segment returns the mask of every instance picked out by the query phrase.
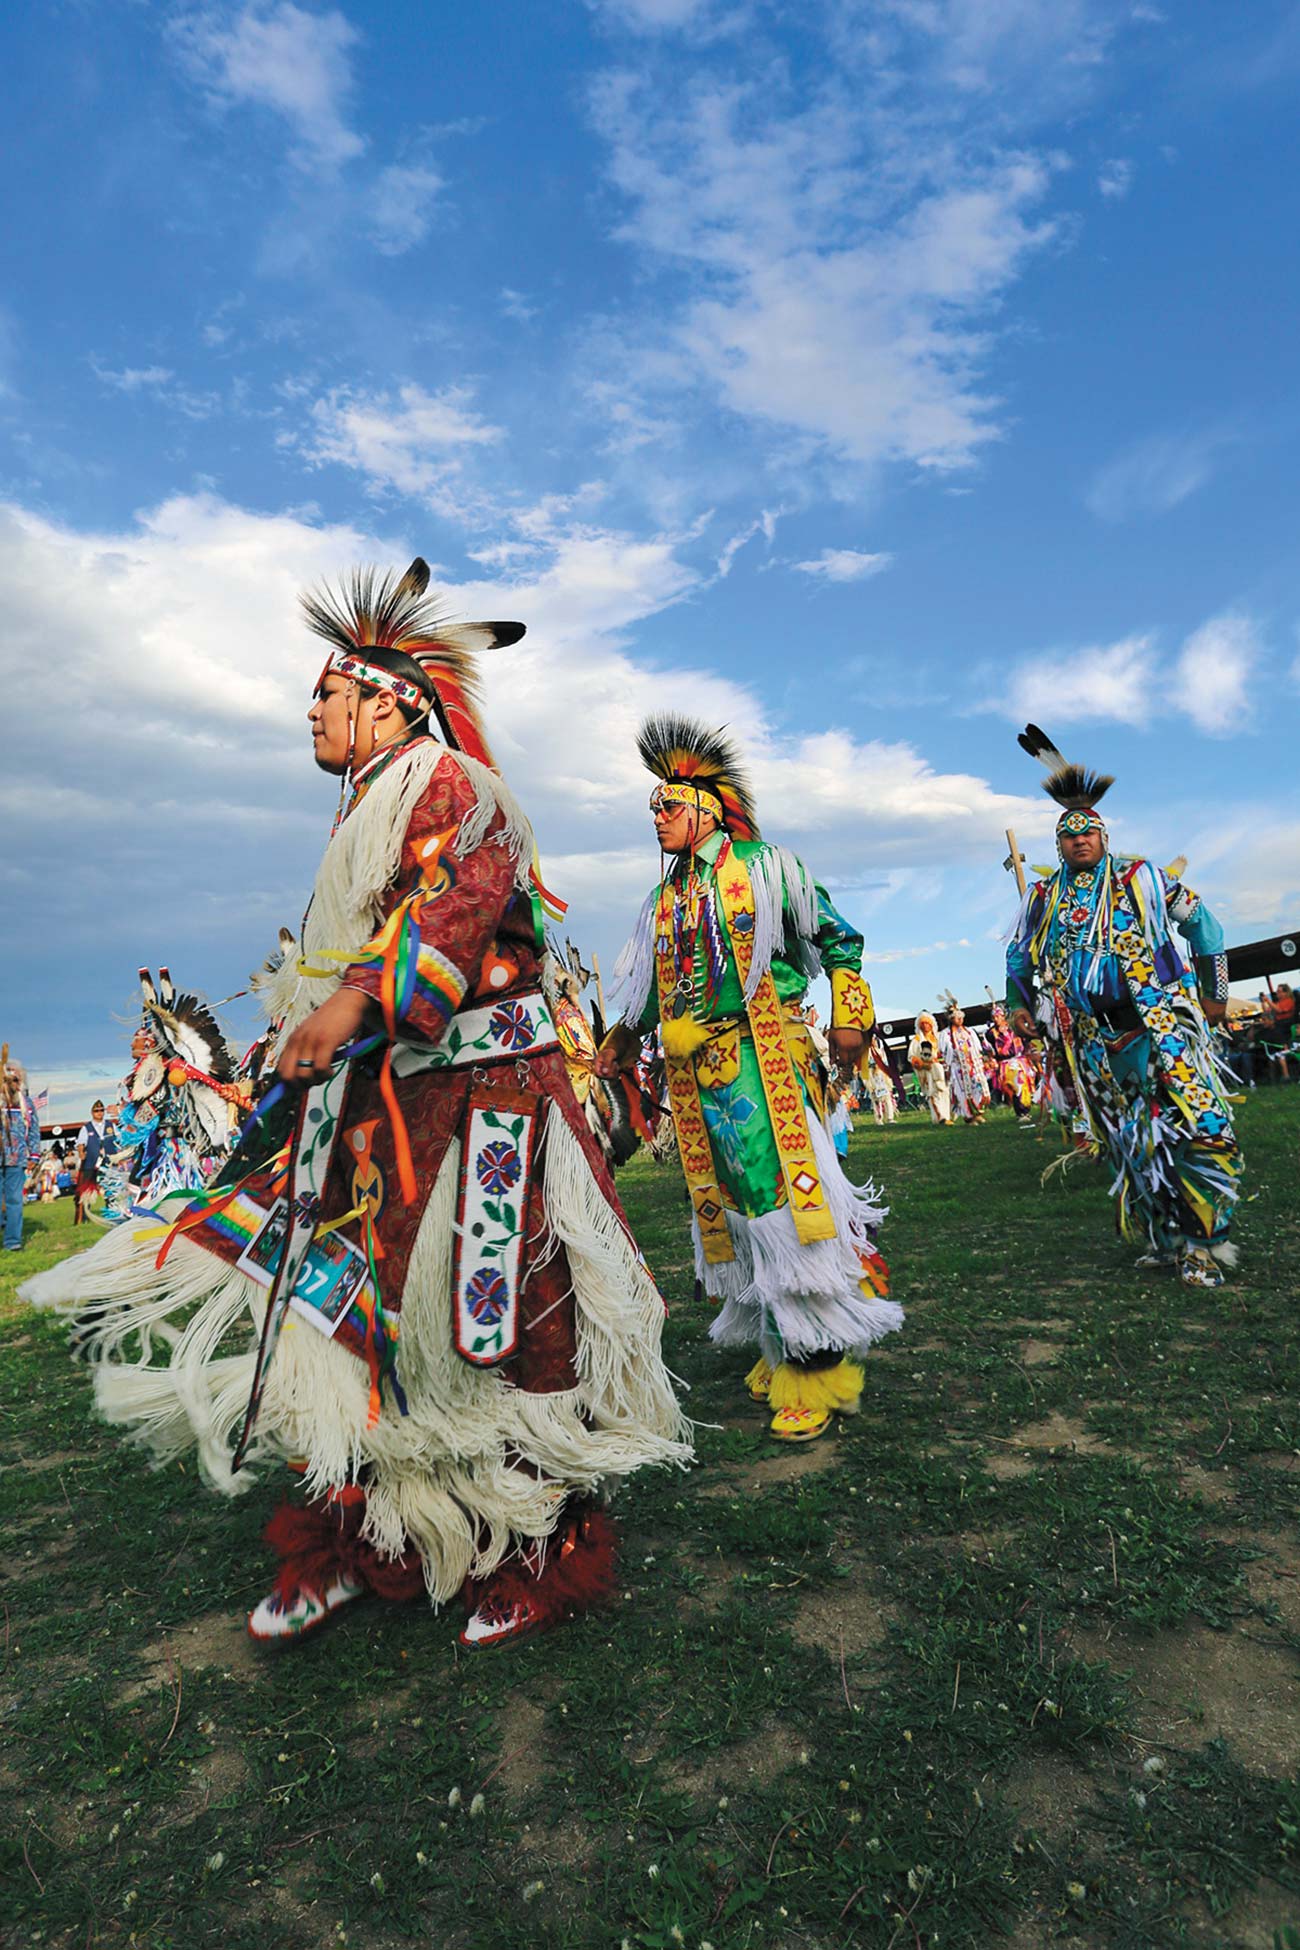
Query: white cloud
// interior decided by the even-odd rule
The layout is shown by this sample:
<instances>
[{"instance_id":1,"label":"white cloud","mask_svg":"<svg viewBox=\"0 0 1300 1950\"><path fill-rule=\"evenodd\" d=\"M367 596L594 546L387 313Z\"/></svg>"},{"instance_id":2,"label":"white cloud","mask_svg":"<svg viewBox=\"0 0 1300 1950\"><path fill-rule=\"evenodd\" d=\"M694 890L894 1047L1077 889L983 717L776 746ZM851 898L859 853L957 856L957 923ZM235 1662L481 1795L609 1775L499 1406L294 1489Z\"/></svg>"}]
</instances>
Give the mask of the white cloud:
<instances>
[{"instance_id":1,"label":"white cloud","mask_svg":"<svg viewBox=\"0 0 1300 1950\"><path fill-rule=\"evenodd\" d=\"M1224 736L1241 729L1251 717L1251 679L1263 651L1254 621L1242 613L1227 613L1207 621L1184 641L1175 669L1175 694L1178 705L1207 735Z\"/></svg>"},{"instance_id":2,"label":"white cloud","mask_svg":"<svg viewBox=\"0 0 1300 1950\"><path fill-rule=\"evenodd\" d=\"M1092 89L1125 12L1123 0L842 0L836 11L839 56L856 62L870 77L896 83L903 74L933 121L949 122L974 114L1007 128L1024 127L1074 108Z\"/></svg>"},{"instance_id":3,"label":"white cloud","mask_svg":"<svg viewBox=\"0 0 1300 1950\"><path fill-rule=\"evenodd\" d=\"M499 296L499 304L503 315L522 323L527 323L537 315L538 307L530 304L524 294L510 287L502 287Z\"/></svg>"},{"instance_id":4,"label":"white cloud","mask_svg":"<svg viewBox=\"0 0 1300 1950\"><path fill-rule=\"evenodd\" d=\"M112 370L92 361L93 368L100 381L111 389L129 393L158 390L170 384L174 377L173 371L169 368L154 365L136 368L129 367L119 370Z\"/></svg>"},{"instance_id":5,"label":"white cloud","mask_svg":"<svg viewBox=\"0 0 1300 1950\"><path fill-rule=\"evenodd\" d=\"M239 987L283 921L296 922L328 826L335 788L310 768L304 717L321 655L296 612L301 587L363 559L405 562L411 539L312 523L295 514L257 515L208 496L171 499L123 533L81 534L13 507L0 514L0 595L6 618L0 677L9 698L6 832L16 858L42 859L55 834L64 866L42 900L41 956L49 962L93 953L96 966L163 960L217 994ZM756 689L715 674L713 637L683 610L672 664L647 664L631 647L638 623L693 594L701 579L679 556L680 536L631 536L550 507L517 525L521 545L532 552L502 576L444 589L453 614L521 617L530 627L522 644L482 663L488 722L496 754L535 821L551 885L572 901L574 936L612 956L657 865L634 734L642 715L666 703L735 729L774 831L807 851L819 872L852 888L862 884L868 833L872 874L996 853L1007 822L1030 830L1045 817L1030 800L998 794L978 775L938 772L912 745L860 739L844 728L806 736L777 729ZM54 640L60 644L60 682L82 707L51 722L42 690L16 674L40 669Z\"/></svg>"},{"instance_id":6,"label":"white cloud","mask_svg":"<svg viewBox=\"0 0 1300 1950\"><path fill-rule=\"evenodd\" d=\"M1105 162L1098 174L1097 185L1102 197L1111 200L1124 200L1132 185L1134 171L1132 161L1116 157Z\"/></svg>"},{"instance_id":7,"label":"white cloud","mask_svg":"<svg viewBox=\"0 0 1300 1950\"><path fill-rule=\"evenodd\" d=\"M920 958L933 954L950 952L957 949L969 949L972 944L968 938L963 937L953 940L941 939L919 946L893 949L865 950L863 957L864 967L868 965L887 965ZM1000 942L1001 936L1000 929L995 936Z\"/></svg>"},{"instance_id":8,"label":"white cloud","mask_svg":"<svg viewBox=\"0 0 1300 1950\"><path fill-rule=\"evenodd\" d=\"M382 255L394 256L401 255L423 241L430 230L435 202L445 182L437 170L427 164L392 164L378 172L371 194L371 219L376 247Z\"/></svg>"},{"instance_id":9,"label":"white cloud","mask_svg":"<svg viewBox=\"0 0 1300 1950\"><path fill-rule=\"evenodd\" d=\"M638 33L651 34L698 27L712 22L715 15L714 0L589 0L596 12L610 22L629 28ZM730 12L734 16L742 10L734 7Z\"/></svg>"},{"instance_id":10,"label":"white cloud","mask_svg":"<svg viewBox=\"0 0 1300 1950\"><path fill-rule=\"evenodd\" d=\"M808 575L823 578L830 582L843 583L858 581L880 574L890 567L894 560L893 554L888 552L871 553L850 549L825 548L819 557L794 563L796 569Z\"/></svg>"},{"instance_id":11,"label":"white cloud","mask_svg":"<svg viewBox=\"0 0 1300 1950\"><path fill-rule=\"evenodd\" d=\"M1140 727L1174 711L1185 715L1206 735L1225 736L1243 729L1252 715L1252 681L1264 654L1258 622L1244 612L1227 612L1208 620L1186 638L1176 658L1158 655L1154 633L1135 634L1111 644L1057 650L1014 663L996 696L986 698L980 706L1016 721L1038 721L1048 725L1107 719Z\"/></svg>"},{"instance_id":12,"label":"white cloud","mask_svg":"<svg viewBox=\"0 0 1300 1950\"><path fill-rule=\"evenodd\" d=\"M111 370L92 357L90 363L99 381L110 390L129 395L151 396L163 404L174 407L190 419L207 419L217 411L221 403L219 395L209 391L198 391L178 381L172 369L157 365Z\"/></svg>"},{"instance_id":13,"label":"white cloud","mask_svg":"<svg viewBox=\"0 0 1300 1950\"><path fill-rule=\"evenodd\" d=\"M415 383L406 383L394 394L369 394L340 388L315 401L310 410L311 431L300 443L306 458L317 464L334 463L357 469L376 493L390 490L424 499L451 516L463 511L468 494L459 481L464 452L495 445L502 437L502 429L484 420L473 407L473 393L465 387L448 387L433 395Z\"/></svg>"},{"instance_id":14,"label":"white cloud","mask_svg":"<svg viewBox=\"0 0 1300 1950\"><path fill-rule=\"evenodd\" d=\"M1279 817L1276 801L1216 808L1212 821L1199 831L1193 831L1185 843L1189 858L1188 879L1229 930L1230 939L1244 930L1267 930L1292 926L1300 909L1300 819Z\"/></svg>"},{"instance_id":15,"label":"white cloud","mask_svg":"<svg viewBox=\"0 0 1300 1950\"><path fill-rule=\"evenodd\" d=\"M720 578L725 578L730 572L736 556L750 540L761 534L770 546L775 536L780 511L764 510L760 516L734 533L725 544L717 561L717 572Z\"/></svg>"},{"instance_id":16,"label":"white cloud","mask_svg":"<svg viewBox=\"0 0 1300 1950\"><path fill-rule=\"evenodd\" d=\"M1111 719L1138 726L1150 720L1158 681L1152 635L1132 635L1115 643L1053 652L1022 660L1012 668L1001 696L987 706L1016 721L1042 721L1049 726L1077 721Z\"/></svg>"},{"instance_id":17,"label":"white cloud","mask_svg":"<svg viewBox=\"0 0 1300 1950\"><path fill-rule=\"evenodd\" d=\"M1140 440L1096 472L1084 498L1091 512L1102 520L1114 522L1171 510L1210 481L1218 453L1231 442L1232 436L1221 430L1180 435L1156 435Z\"/></svg>"},{"instance_id":18,"label":"white cloud","mask_svg":"<svg viewBox=\"0 0 1300 1950\"><path fill-rule=\"evenodd\" d=\"M347 107L352 88L351 53L361 37L340 11L309 12L286 0L268 6L253 0L232 15L225 10L206 6L178 18L172 29L186 66L215 102L225 106L250 105L270 110L287 121L295 139L291 158L304 171L330 173L363 154L367 142L348 125Z\"/></svg>"},{"instance_id":19,"label":"white cloud","mask_svg":"<svg viewBox=\"0 0 1300 1950\"><path fill-rule=\"evenodd\" d=\"M627 355L647 391L707 389L750 425L863 467L900 459L943 472L965 466L997 431L996 400L981 389L979 374L990 350L988 324L1026 258L1052 240L1055 226L1035 214L1052 179L1049 160L1022 153L966 160L946 149L924 159L894 141L873 156L866 134L871 125L847 98L829 95L796 112L783 112L766 76L761 87L703 85L681 106L625 74L607 80L596 99L597 122L611 145L611 173L628 206L619 235L671 271L678 302L667 318L655 307L653 335Z\"/></svg>"}]
</instances>

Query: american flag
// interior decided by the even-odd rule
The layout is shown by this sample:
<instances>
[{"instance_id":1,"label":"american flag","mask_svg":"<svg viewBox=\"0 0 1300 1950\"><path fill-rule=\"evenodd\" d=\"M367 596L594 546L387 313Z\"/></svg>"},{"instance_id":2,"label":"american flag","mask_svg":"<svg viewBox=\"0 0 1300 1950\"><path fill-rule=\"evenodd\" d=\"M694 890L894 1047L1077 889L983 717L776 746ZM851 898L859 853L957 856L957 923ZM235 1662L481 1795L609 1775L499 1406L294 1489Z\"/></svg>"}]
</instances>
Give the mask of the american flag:
<instances>
[{"instance_id":1,"label":"american flag","mask_svg":"<svg viewBox=\"0 0 1300 1950\"><path fill-rule=\"evenodd\" d=\"M32 1101L35 1109L39 1112L48 1108L49 1098L49 1091L47 1087L35 1095Z\"/></svg>"}]
</instances>

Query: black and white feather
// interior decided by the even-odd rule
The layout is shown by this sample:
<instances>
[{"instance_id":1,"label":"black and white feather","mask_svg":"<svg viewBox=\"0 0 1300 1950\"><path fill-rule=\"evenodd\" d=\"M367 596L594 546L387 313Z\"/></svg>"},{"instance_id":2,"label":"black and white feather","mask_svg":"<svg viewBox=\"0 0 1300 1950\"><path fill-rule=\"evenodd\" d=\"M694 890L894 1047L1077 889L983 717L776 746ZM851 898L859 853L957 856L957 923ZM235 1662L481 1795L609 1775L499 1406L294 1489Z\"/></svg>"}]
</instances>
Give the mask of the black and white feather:
<instances>
[{"instance_id":1,"label":"black and white feather","mask_svg":"<svg viewBox=\"0 0 1300 1950\"><path fill-rule=\"evenodd\" d=\"M1067 760L1041 728L1031 723L1018 736L1018 745L1047 769L1049 776L1044 782L1044 790L1065 810L1081 810L1095 807L1114 782L1114 777Z\"/></svg>"}]
</instances>

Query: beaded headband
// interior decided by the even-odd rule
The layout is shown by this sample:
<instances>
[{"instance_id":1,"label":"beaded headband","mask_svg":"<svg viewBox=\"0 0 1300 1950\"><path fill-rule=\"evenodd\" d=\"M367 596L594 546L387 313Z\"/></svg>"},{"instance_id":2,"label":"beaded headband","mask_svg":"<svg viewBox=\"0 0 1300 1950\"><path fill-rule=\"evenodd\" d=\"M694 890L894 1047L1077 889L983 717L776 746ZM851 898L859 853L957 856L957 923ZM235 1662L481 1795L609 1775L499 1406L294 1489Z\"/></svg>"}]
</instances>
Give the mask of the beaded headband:
<instances>
[{"instance_id":1,"label":"beaded headband","mask_svg":"<svg viewBox=\"0 0 1300 1950\"><path fill-rule=\"evenodd\" d=\"M695 808L709 810L722 822L724 810L720 797L705 786L674 781L666 781L659 784L651 794L650 805L652 812L663 806L682 804Z\"/></svg>"},{"instance_id":2,"label":"beaded headband","mask_svg":"<svg viewBox=\"0 0 1300 1950\"><path fill-rule=\"evenodd\" d=\"M1058 821L1056 830L1058 835L1081 836L1093 831L1104 833L1108 830L1100 815L1092 808L1075 808L1064 813Z\"/></svg>"},{"instance_id":3,"label":"beaded headband","mask_svg":"<svg viewBox=\"0 0 1300 1950\"><path fill-rule=\"evenodd\" d=\"M411 681L369 663L360 652L336 651L327 659L317 683L315 694L319 694L327 676L336 674L355 682L390 691L404 705L415 710L428 710L431 706L431 697Z\"/></svg>"}]
</instances>

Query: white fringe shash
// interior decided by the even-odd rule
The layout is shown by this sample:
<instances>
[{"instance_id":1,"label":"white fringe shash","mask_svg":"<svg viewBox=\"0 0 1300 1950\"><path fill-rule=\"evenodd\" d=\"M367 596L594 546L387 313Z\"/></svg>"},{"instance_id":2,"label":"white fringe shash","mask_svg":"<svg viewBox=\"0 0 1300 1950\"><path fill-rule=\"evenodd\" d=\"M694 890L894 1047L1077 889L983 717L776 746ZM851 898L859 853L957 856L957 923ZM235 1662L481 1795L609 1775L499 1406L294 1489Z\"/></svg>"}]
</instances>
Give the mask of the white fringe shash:
<instances>
[{"instance_id":1,"label":"white fringe shash","mask_svg":"<svg viewBox=\"0 0 1300 1950\"><path fill-rule=\"evenodd\" d=\"M868 1248L886 1214L871 1183L856 1188L844 1174L831 1140L818 1119L809 1117L813 1147L836 1228L836 1237L806 1245L799 1242L788 1203L755 1218L728 1211L727 1218L735 1259L714 1265L704 1260L697 1223L693 1222L696 1274L709 1295L724 1302L710 1330L710 1339L723 1346L757 1347L771 1366L833 1348L861 1358L878 1339L903 1327L905 1315L900 1304L863 1291L858 1248Z\"/></svg>"},{"instance_id":2,"label":"white fringe shash","mask_svg":"<svg viewBox=\"0 0 1300 1950\"><path fill-rule=\"evenodd\" d=\"M497 1369L475 1369L455 1355L452 1339L452 1254L460 1144L450 1146L421 1220L401 1301L398 1371L410 1411L404 1418L387 1399L376 1428L368 1429L369 1371L355 1355L289 1314L271 1363L247 1470L235 1477L230 1464L251 1388L267 1293L240 1271L182 1237L157 1269L159 1218L131 1221L23 1286L23 1299L75 1318L93 1368L98 1412L150 1451L158 1466L193 1453L213 1488L232 1496L252 1486L257 1461L279 1456L305 1461L307 1493L317 1495L365 1477L368 1538L392 1556L414 1541L423 1556L429 1593L439 1604L498 1565L518 1536L549 1536L569 1491L607 1489L644 1464L688 1464L689 1430L659 1353L664 1304L637 1250L600 1190L584 1151L556 1106L549 1106L540 1156L548 1231L538 1251L567 1250L576 1312L578 1384L559 1394L526 1394ZM338 987L345 963L320 957L355 952L378 927L413 809L448 750L423 743L385 773L335 834L324 855L301 936L258 989L265 1014L292 1030ZM498 775L461 754L453 755L476 790L457 843L473 851L499 812L505 825L488 843L507 847L522 888L533 853L529 824Z\"/></svg>"},{"instance_id":3,"label":"white fringe shash","mask_svg":"<svg viewBox=\"0 0 1300 1950\"><path fill-rule=\"evenodd\" d=\"M467 1576L487 1577L519 1539L549 1536L567 1493L608 1491L641 1466L689 1464L689 1430L659 1353L664 1306L652 1278L596 1181L586 1156L557 1107L547 1111L541 1166L551 1248L561 1243L568 1255L576 1313L578 1386L556 1394L526 1394L497 1369L475 1369L457 1356L452 1341L451 1262L460 1145L450 1147L420 1225L402 1300L398 1368L409 1410L402 1417L388 1398L376 1427L368 1430L369 1372L355 1355L289 1314L271 1363L249 1462L237 1477L229 1466L249 1395L266 1298L265 1289L182 1237L156 1270L158 1219L132 1221L24 1285L22 1298L70 1317L96 1313L83 1327L99 1413L148 1450L159 1467L195 1452L207 1483L230 1496L253 1487L259 1463L280 1457L305 1463L304 1488L312 1497L357 1480L367 1484L366 1536L389 1556L418 1546L431 1599L442 1604L458 1593Z\"/></svg>"}]
</instances>

